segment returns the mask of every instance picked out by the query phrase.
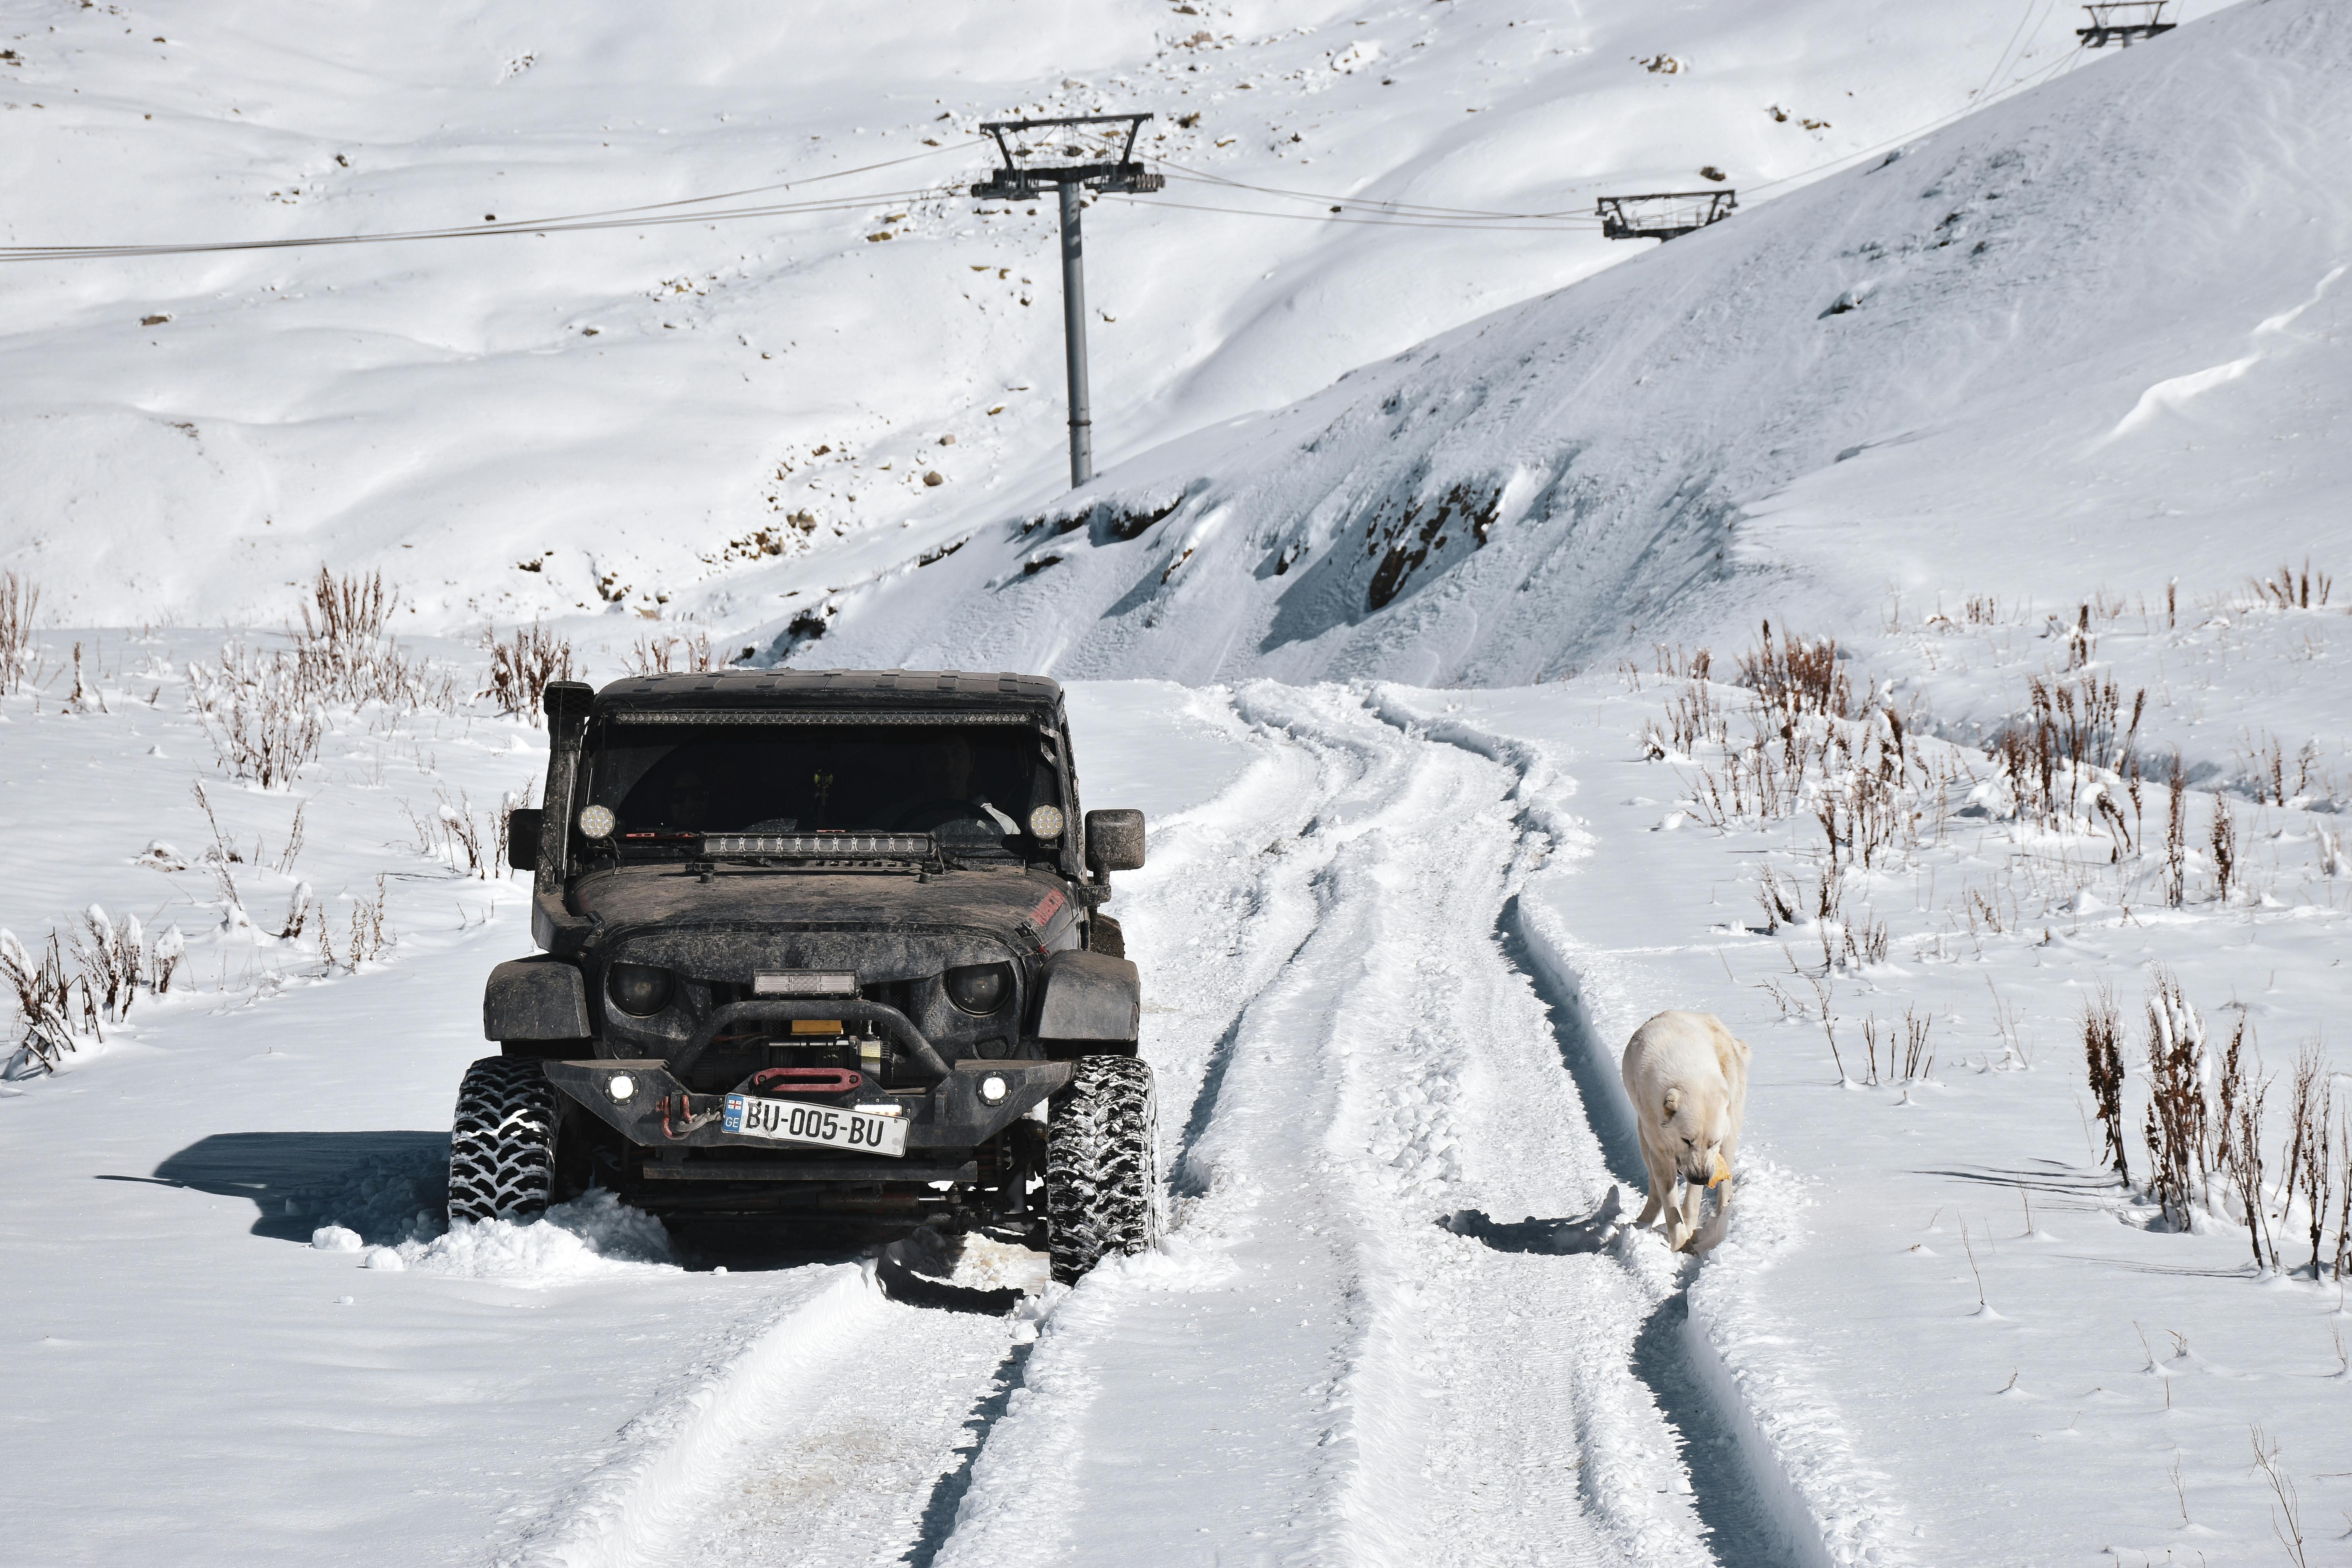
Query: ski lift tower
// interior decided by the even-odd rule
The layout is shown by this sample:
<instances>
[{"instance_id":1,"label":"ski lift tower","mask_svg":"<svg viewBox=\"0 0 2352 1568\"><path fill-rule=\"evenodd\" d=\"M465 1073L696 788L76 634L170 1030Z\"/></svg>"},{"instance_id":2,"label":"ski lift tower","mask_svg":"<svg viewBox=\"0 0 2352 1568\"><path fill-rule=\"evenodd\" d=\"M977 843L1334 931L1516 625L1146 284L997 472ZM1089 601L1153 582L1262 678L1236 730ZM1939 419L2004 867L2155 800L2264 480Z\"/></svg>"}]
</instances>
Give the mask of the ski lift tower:
<instances>
[{"instance_id":1,"label":"ski lift tower","mask_svg":"<svg viewBox=\"0 0 2352 1568\"><path fill-rule=\"evenodd\" d=\"M994 138L1004 163L990 180L971 187L971 195L980 200L1035 201L1042 187L1055 187L1058 195L1064 294L1071 484L1079 489L1093 477L1081 227L1081 195L1084 191L1142 194L1161 190L1165 176L1144 169L1131 156L1137 133L1150 113L983 122L979 129ZM1115 159L1055 165L1026 164L1007 138L1025 132L1088 126L1123 126L1126 135ZM1059 151L1082 157L1091 149L1069 144Z\"/></svg>"},{"instance_id":2,"label":"ski lift tower","mask_svg":"<svg viewBox=\"0 0 2352 1568\"><path fill-rule=\"evenodd\" d=\"M1603 237L1609 239L1672 239L1728 217L1737 208L1735 190L1651 194L1600 197L1595 211L1601 220Z\"/></svg>"},{"instance_id":3,"label":"ski lift tower","mask_svg":"<svg viewBox=\"0 0 2352 1568\"><path fill-rule=\"evenodd\" d=\"M2085 47L2102 47L2112 40L2127 48L2136 37L2150 38L2174 29L2179 24L2162 20L2168 0L2099 0L2084 7L2090 16L2092 25L2076 30Z\"/></svg>"}]
</instances>

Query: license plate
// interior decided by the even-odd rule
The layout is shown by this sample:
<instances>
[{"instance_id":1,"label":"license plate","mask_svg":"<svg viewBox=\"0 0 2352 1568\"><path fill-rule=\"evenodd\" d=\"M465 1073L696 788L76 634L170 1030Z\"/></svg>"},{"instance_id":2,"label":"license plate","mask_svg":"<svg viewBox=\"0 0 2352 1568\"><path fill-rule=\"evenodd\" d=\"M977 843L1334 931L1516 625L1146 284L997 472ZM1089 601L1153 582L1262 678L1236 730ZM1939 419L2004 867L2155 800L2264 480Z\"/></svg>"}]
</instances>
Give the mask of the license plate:
<instances>
[{"instance_id":1,"label":"license plate","mask_svg":"<svg viewBox=\"0 0 2352 1568\"><path fill-rule=\"evenodd\" d=\"M903 1158L908 1128L904 1119L877 1115L836 1107L730 1093L725 1100L723 1128L726 1132L761 1139L817 1145L854 1152Z\"/></svg>"}]
</instances>

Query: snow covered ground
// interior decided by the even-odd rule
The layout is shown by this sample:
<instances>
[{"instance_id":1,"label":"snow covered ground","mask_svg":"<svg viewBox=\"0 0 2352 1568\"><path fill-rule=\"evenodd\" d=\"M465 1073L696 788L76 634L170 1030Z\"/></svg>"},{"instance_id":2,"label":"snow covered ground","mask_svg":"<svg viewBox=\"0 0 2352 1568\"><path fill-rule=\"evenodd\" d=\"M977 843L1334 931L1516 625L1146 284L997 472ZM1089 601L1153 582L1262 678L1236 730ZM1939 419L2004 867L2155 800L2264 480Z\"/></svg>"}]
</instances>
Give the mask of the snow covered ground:
<instances>
[{"instance_id":1,"label":"snow covered ground","mask_svg":"<svg viewBox=\"0 0 2352 1568\"><path fill-rule=\"evenodd\" d=\"M409 246L9 265L0 565L45 589L29 689L0 693L0 921L67 972L173 977L0 1084L0 1448L39 1506L10 1550L29 1562L1984 1563L2304 1561L2340 1555L2352 1495L2343 1297L2316 1279L2289 1105L2299 1057L2332 1100L2319 1253L2342 1247L2352 1106L2338 1031L2352 858L2344 389L2347 30L2316 0L2194 8L2181 31L2127 54L2072 56L2058 7L1004 5L811 19L723 10L648 30L638 12L355 13L331 39L268 5L0 8L0 104L25 155L10 243L380 230L599 211L844 173L846 210ZM934 663L1056 672L1070 689L1089 802L1150 814L1152 858L1115 907L1145 976L1172 1223L1164 1246L1067 1290L1015 1247L669 1227L593 1199L528 1226L446 1233L438 1219L450 1106L489 964L527 948L521 887L492 870L502 809L537 782L544 737L483 690L484 623L552 616L604 679L630 643L680 630L800 663ZM1173 182L1089 212L1104 476L1066 502L1046 217L914 195L982 115L1162 107L1153 154L1313 201ZM1754 1045L1730 1240L1703 1263L1621 1230L1600 1251L1561 1252L1612 1185L1639 1203L1615 1057L1626 1034L1669 1005L1710 1008ZM395 700L317 702L320 742L274 788L215 753L322 559L404 589ZM1375 200L1497 210L1587 208L1598 190L1690 184L1703 162L1744 192L1735 222L1651 253L1588 234L1322 222ZM2209 1122L2168 1215L2150 1190L2150 1000L2168 982L2206 1047L2180 1058L2212 1109L2242 1030L2250 1084L2267 1083L2251 1184ZM2122 1066L2115 1141L2087 1082L2084 1021L2115 1009ZM1823 679L1787 685L1757 660L1795 648Z\"/></svg>"},{"instance_id":2,"label":"snow covered ground","mask_svg":"<svg viewBox=\"0 0 2352 1568\"><path fill-rule=\"evenodd\" d=\"M1816 915L1823 834L1807 811L1708 822L1702 770L1726 777L1720 745L1669 734L1689 683L1633 670L1511 690L1081 684L1072 694L1092 799L1148 808L1153 856L1116 905L1150 983L1145 1048L1159 1072L1173 1225L1164 1248L1055 1291L1018 1248L912 1257L971 1295L896 1300L866 1237L677 1233L592 1199L540 1223L445 1234L436 1215L449 1097L477 1040L480 976L527 942L518 884L470 874L437 809L521 794L542 754L535 730L484 712L348 711L290 792L225 781L186 703L198 635L85 640L89 710L5 699L6 796L18 862L0 920L31 936L92 900L187 942L173 987L8 1093L0 1214L17 1348L5 1363L11 1457L48 1478L28 1561L482 1561L542 1563L1206 1561L1760 1563L2272 1560L2273 1503L2250 1432L2276 1446L2317 1561L2346 1494L2337 1289L2255 1269L2224 1194L2183 1234L2104 1171L2079 1058L2084 997L2114 988L2136 1067L2148 963L2168 965L2219 1046L2243 1017L2274 1073L2327 1025L2351 910L2323 858L2326 812L2237 803L2246 861L2229 903L2196 851L2180 909L2166 903L2160 829L2112 865L2095 815L2046 829L2016 816L1983 753L1910 735L1895 827L1865 867L1848 843L1837 917ZM1754 1044L1756 1066L1732 1238L1702 1265L1626 1231L1601 1251L1558 1257L1520 1220L1590 1215L1613 1183L1640 1193L1613 1055L1633 1023L1668 1002L1714 1007ZM1842 792L1884 760L1885 723L1804 721L1821 782ZM351 968L348 911L382 877L390 946ZM324 910L338 963L276 932L299 881ZM1894 1060L1906 1016L1926 1021L1931 1062L1907 1083ZM245 922L230 910L192 777L213 803ZM2299 1212L2266 1222L2289 1266L2306 1258ZM1708 685L1737 752L1747 689ZM2125 1091L2126 1141L2144 1182L2138 1081ZM1769 870L1801 910L1769 922L1758 894ZM2273 1085L2264 1138L2278 1184L2284 1089ZM1483 1240L1437 1225L1465 1208L1501 1222ZM2187 797L2198 840L2219 796Z\"/></svg>"}]
</instances>

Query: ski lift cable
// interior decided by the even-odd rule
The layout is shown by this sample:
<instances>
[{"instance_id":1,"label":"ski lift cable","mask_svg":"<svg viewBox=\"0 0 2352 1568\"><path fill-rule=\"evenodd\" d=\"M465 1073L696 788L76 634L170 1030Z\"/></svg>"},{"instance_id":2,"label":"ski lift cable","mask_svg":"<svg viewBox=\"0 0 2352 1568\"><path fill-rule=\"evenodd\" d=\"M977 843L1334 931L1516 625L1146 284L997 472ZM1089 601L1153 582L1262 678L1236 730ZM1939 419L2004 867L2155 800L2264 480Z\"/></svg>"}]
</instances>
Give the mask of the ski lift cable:
<instances>
[{"instance_id":1,"label":"ski lift cable","mask_svg":"<svg viewBox=\"0 0 2352 1568\"><path fill-rule=\"evenodd\" d=\"M1302 222L1470 232L1516 232L1557 233L1598 229L1598 222L1589 217L1514 225L1423 218L1409 214L1391 216L1353 217L1339 215L1285 212L1225 207L1154 199L1141 205L1150 206Z\"/></svg>"},{"instance_id":2,"label":"ski lift cable","mask_svg":"<svg viewBox=\"0 0 2352 1568\"><path fill-rule=\"evenodd\" d=\"M937 186L816 202L767 205L707 211L656 213L646 216L547 221L531 224L487 223L481 226L364 235L289 237L274 239L101 247L0 247L0 262L121 258L329 247L436 239L647 228L742 219L859 211L887 203L948 199L955 194L952 188Z\"/></svg>"},{"instance_id":3,"label":"ski lift cable","mask_svg":"<svg viewBox=\"0 0 2352 1568\"><path fill-rule=\"evenodd\" d=\"M1402 215L1507 220L1544 219L1570 216L1567 212L1515 212L1447 207L1364 196L1354 196L1254 184L1183 165L1164 158L1155 158L1153 162L1179 173L1179 177L1238 189L1310 201L1386 210ZM1575 216L1584 216L1580 209Z\"/></svg>"},{"instance_id":4,"label":"ski lift cable","mask_svg":"<svg viewBox=\"0 0 2352 1568\"><path fill-rule=\"evenodd\" d=\"M2030 76L2017 79L1988 98L1979 100L1881 142L1774 179L1741 187L1743 194L1753 193L1795 181L1910 142L2021 90L2075 64L2089 51L2079 46Z\"/></svg>"},{"instance_id":5,"label":"ski lift cable","mask_svg":"<svg viewBox=\"0 0 2352 1568\"><path fill-rule=\"evenodd\" d=\"M137 256L291 247L512 233L575 231L593 220L668 211L866 174L982 145L982 139L974 138L902 157L773 184L657 203L478 226L371 235L303 237L265 241L99 246L0 247L0 259L85 258L114 255ZM932 186L874 193L869 197L825 197L824 205L806 205L804 211L841 210L841 202L851 207L919 197L933 193ZM797 204L782 204L774 207L722 216L782 216Z\"/></svg>"},{"instance_id":6,"label":"ski lift cable","mask_svg":"<svg viewBox=\"0 0 2352 1568\"><path fill-rule=\"evenodd\" d=\"M1991 89L1993 82L2009 63L2011 54L2029 31L2028 25L2038 6L2045 9L2043 20L2047 20L2047 8L2054 6L2058 0L2026 0L2025 9L1983 82L1971 98L1980 98ZM2035 23L2032 29L2038 31L2041 23Z\"/></svg>"}]
</instances>

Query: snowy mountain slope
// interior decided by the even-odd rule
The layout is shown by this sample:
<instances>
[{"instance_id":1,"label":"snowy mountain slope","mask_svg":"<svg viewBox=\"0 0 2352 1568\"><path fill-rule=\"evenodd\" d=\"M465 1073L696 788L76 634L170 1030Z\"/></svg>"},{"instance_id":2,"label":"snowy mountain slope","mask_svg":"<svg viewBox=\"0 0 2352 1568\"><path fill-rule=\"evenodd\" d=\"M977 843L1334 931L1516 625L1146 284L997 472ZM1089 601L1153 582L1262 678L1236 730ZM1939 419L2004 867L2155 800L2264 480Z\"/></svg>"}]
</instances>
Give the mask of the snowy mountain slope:
<instances>
[{"instance_id":1,"label":"snowy mountain slope","mask_svg":"<svg viewBox=\"0 0 2352 1568\"><path fill-rule=\"evenodd\" d=\"M2070 16L1989 0L1895 11L1853 0L1656 7L1548 0L1508 13L1457 5L1020 3L791 10L721 5L649 26L638 6L510 4L457 13L360 7L326 26L280 0L95 6L15 0L0 7L0 104L14 155L2 239L34 246L379 233L625 209L754 190L719 205L833 201L843 209L735 222L352 247L50 262L0 267L0 555L47 583L52 613L75 623L246 620L321 560L392 574L420 630L467 631L488 617L690 613L724 632L774 620L783 595L856 581L1058 492L1065 469L1053 217L923 196L967 183L991 162L968 138L984 117L1137 108L1160 114L1143 146L1172 176L1161 197L1098 205L1089 216L1097 449L1106 460L1318 389L1351 366L1628 258L1590 221L1419 227L1327 207L1374 200L1588 216L1597 192L1692 186L1709 164L1752 194L2061 64Z\"/></svg>"},{"instance_id":2,"label":"snowy mountain slope","mask_svg":"<svg viewBox=\"0 0 2352 1568\"><path fill-rule=\"evenodd\" d=\"M1902 601L2112 589L2156 593L2167 577L2222 584L2343 542L2347 480L2342 270L2352 251L2352 178L2336 154L2352 117L2351 37L2329 5L2272 0L2223 12L2032 90L1856 168L1580 283L1436 338L1283 411L1235 419L1126 461L1084 494L978 531L957 555L838 594L832 630L796 662L1015 665L1078 673L1359 675L1475 684L1535 679L1661 637L1707 636L1763 613L1850 627Z\"/></svg>"}]
</instances>

